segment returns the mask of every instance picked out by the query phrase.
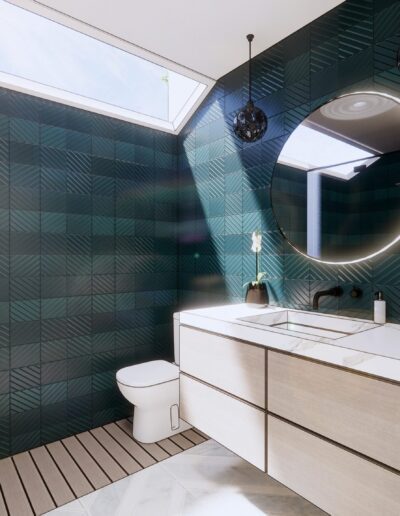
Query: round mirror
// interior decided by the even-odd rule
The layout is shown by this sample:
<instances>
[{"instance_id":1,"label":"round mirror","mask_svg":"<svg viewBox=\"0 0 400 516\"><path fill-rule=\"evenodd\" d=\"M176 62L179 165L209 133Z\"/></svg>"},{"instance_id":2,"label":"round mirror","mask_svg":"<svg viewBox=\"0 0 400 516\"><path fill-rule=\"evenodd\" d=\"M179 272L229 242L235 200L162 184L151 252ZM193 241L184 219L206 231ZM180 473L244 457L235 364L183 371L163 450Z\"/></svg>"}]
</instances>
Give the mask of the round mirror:
<instances>
[{"instance_id":1,"label":"round mirror","mask_svg":"<svg viewBox=\"0 0 400 516\"><path fill-rule=\"evenodd\" d=\"M400 240L400 104L398 99L379 93L364 92L345 95L329 102L310 114L293 132L282 149L274 170L271 192L273 210L280 229L289 242L297 251L319 261L334 263L345 263L363 260L381 252Z\"/></svg>"}]
</instances>

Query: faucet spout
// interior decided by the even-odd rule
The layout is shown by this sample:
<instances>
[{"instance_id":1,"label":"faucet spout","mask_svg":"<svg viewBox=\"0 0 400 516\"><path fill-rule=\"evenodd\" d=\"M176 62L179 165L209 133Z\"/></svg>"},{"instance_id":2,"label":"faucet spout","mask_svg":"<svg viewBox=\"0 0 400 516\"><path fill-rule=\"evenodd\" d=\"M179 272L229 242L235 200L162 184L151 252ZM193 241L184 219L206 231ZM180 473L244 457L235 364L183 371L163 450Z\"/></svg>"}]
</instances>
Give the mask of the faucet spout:
<instances>
[{"instance_id":1,"label":"faucet spout","mask_svg":"<svg viewBox=\"0 0 400 516\"><path fill-rule=\"evenodd\" d=\"M319 299L324 296L328 296L339 297L343 294L343 289L339 286L337 286L330 289L316 292L316 293L313 298L313 309L316 310L319 308Z\"/></svg>"}]
</instances>

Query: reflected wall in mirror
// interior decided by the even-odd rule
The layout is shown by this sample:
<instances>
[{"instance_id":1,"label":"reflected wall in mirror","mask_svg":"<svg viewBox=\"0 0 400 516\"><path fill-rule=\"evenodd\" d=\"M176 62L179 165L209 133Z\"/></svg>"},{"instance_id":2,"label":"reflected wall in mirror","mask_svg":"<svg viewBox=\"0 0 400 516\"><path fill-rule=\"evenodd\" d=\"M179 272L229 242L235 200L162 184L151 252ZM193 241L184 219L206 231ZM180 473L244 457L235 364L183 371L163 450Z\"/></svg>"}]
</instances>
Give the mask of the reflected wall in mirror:
<instances>
[{"instance_id":1,"label":"reflected wall in mirror","mask_svg":"<svg viewBox=\"0 0 400 516\"><path fill-rule=\"evenodd\" d=\"M283 147L274 170L271 192L273 210L282 233L296 250L316 260L333 263L347 263L366 259L388 248L400 239L400 100L384 94L371 92L361 92L345 95L333 100L317 109L295 129Z\"/></svg>"}]
</instances>

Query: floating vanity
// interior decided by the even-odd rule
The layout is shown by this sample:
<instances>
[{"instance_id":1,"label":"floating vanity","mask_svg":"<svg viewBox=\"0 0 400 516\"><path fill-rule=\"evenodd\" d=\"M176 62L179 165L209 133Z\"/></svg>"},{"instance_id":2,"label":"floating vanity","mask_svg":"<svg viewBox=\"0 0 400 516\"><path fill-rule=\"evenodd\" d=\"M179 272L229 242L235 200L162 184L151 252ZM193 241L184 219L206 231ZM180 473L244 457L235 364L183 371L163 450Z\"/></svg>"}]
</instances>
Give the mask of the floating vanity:
<instances>
[{"instance_id":1,"label":"floating vanity","mask_svg":"<svg viewBox=\"0 0 400 516\"><path fill-rule=\"evenodd\" d=\"M366 321L279 308L253 308L248 305L235 305L182 312L175 317L175 328L180 340L180 405L182 418L330 514L356 516L374 515L391 516L400 514L400 325L388 324L382 326Z\"/></svg>"}]
</instances>

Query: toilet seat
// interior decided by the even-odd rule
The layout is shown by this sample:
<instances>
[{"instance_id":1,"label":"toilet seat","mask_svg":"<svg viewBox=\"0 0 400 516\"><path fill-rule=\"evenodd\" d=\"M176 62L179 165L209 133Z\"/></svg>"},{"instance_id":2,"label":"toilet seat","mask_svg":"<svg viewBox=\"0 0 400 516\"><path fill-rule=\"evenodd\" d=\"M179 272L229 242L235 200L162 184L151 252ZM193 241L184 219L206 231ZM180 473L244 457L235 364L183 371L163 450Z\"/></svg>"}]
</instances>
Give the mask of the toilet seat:
<instances>
[{"instance_id":1,"label":"toilet seat","mask_svg":"<svg viewBox=\"0 0 400 516\"><path fill-rule=\"evenodd\" d=\"M126 367L118 371L116 377L118 382L129 387L148 387L179 379L179 367L164 360L155 360Z\"/></svg>"}]
</instances>

